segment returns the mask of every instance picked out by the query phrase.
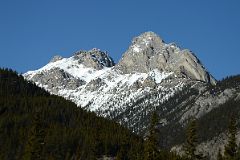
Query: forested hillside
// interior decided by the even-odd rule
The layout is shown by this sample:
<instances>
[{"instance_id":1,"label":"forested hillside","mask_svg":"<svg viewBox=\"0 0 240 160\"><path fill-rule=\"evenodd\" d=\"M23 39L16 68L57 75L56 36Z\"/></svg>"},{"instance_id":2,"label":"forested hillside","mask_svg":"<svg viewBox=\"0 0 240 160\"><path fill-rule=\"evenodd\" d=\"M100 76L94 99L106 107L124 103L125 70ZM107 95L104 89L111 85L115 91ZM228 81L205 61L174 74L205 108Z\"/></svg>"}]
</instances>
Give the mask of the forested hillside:
<instances>
[{"instance_id":1,"label":"forested hillside","mask_svg":"<svg viewBox=\"0 0 240 160\"><path fill-rule=\"evenodd\" d=\"M112 121L98 117L93 113L84 111L73 103L57 96L51 95L42 89L31 83L25 80L14 71L7 69L0 69L0 160L5 160L38 159L57 159L61 160L76 159L95 159L104 156L112 157L122 153L127 159L137 159L137 157L142 157L143 143L141 138L131 133L127 129Z\"/></svg>"},{"instance_id":2,"label":"forested hillside","mask_svg":"<svg viewBox=\"0 0 240 160\"><path fill-rule=\"evenodd\" d=\"M169 121L171 121L171 123L161 127L160 144L164 147L171 147L174 145L183 143L185 138L184 137L186 127L183 123L179 123L180 119L176 118L179 116L183 116L179 110L181 109L186 112L190 109L183 110L188 107L185 106L194 106L197 98L202 97L202 102L207 104L210 109L213 106L205 99L208 99L210 94L211 101L216 99L213 99L219 95L228 96L227 93L230 92L232 97L228 99L223 103L214 108L197 119L198 132L199 136L199 142L203 142L211 139L216 136L217 136L221 133L226 132L230 118L233 116L237 117L239 120L240 112L240 98L239 94L240 88L240 75L228 77L220 81L215 85L210 85L203 93L199 93L196 90L187 88L183 90L171 98L167 103L163 104L163 108L164 107L170 110L175 107L175 108L172 112L164 117ZM231 93L230 90L236 90L236 92ZM165 112L160 112L159 115L163 114ZM236 124L240 127L239 123ZM183 106L181 108L177 106ZM194 116L189 118L195 118Z\"/></svg>"}]
</instances>

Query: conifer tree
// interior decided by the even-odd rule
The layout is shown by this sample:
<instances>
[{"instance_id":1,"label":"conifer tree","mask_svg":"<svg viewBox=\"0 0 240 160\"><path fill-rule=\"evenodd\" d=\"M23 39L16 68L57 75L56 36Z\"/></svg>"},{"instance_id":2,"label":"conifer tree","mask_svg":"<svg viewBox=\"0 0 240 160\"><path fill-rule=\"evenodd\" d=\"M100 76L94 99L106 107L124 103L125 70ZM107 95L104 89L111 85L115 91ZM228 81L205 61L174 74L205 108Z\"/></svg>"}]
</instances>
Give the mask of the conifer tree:
<instances>
[{"instance_id":1,"label":"conifer tree","mask_svg":"<svg viewBox=\"0 0 240 160\"><path fill-rule=\"evenodd\" d=\"M76 153L75 160L81 160L82 159L81 156L82 158L82 153L80 145L80 143L77 148Z\"/></svg>"},{"instance_id":2,"label":"conifer tree","mask_svg":"<svg viewBox=\"0 0 240 160\"><path fill-rule=\"evenodd\" d=\"M40 113L36 113L33 118L32 127L31 127L27 143L25 148L25 152L23 158L23 160L43 160L45 159L43 154L44 144L45 133L42 122L40 118Z\"/></svg>"},{"instance_id":3,"label":"conifer tree","mask_svg":"<svg viewBox=\"0 0 240 160\"><path fill-rule=\"evenodd\" d=\"M68 151L65 157L65 160L70 160L72 158L69 152Z\"/></svg>"},{"instance_id":4,"label":"conifer tree","mask_svg":"<svg viewBox=\"0 0 240 160\"><path fill-rule=\"evenodd\" d=\"M144 160L155 160L159 159L159 153L157 141L158 133L157 125L158 123L158 116L156 112L154 112L151 118L151 121L149 131L149 135L146 140L144 148Z\"/></svg>"},{"instance_id":5,"label":"conifer tree","mask_svg":"<svg viewBox=\"0 0 240 160\"><path fill-rule=\"evenodd\" d=\"M121 147L117 154L116 159L117 160L127 160L125 148L123 147Z\"/></svg>"},{"instance_id":6,"label":"conifer tree","mask_svg":"<svg viewBox=\"0 0 240 160\"><path fill-rule=\"evenodd\" d=\"M87 147L85 148L86 152L86 159L92 160L96 160L97 159L96 156L96 142L94 140L93 135L89 135L89 136L86 141L86 145Z\"/></svg>"},{"instance_id":7,"label":"conifer tree","mask_svg":"<svg viewBox=\"0 0 240 160\"><path fill-rule=\"evenodd\" d=\"M199 155L196 154L197 138L196 122L195 118L194 120L192 120L189 124L187 128L186 136L186 140L184 148L186 156L191 160L200 159Z\"/></svg>"},{"instance_id":8,"label":"conifer tree","mask_svg":"<svg viewBox=\"0 0 240 160\"><path fill-rule=\"evenodd\" d=\"M239 160L240 158L240 145L237 150L237 152L235 158L237 160Z\"/></svg>"},{"instance_id":9,"label":"conifer tree","mask_svg":"<svg viewBox=\"0 0 240 160\"><path fill-rule=\"evenodd\" d=\"M235 116L231 116L230 123L228 129L228 142L225 147L224 156L227 159L233 159L236 155L237 151L236 136L237 131L236 122Z\"/></svg>"},{"instance_id":10,"label":"conifer tree","mask_svg":"<svg viewBox=\"0 0 240 160\"><path fill-rule=\"evenodd\" d=\"M135 146L131 146L131 147L128 153L128 158L131 160L143 160L144 158L144 151L143 153L144 149L143 145L140 145L143 143L141 142L142 143L137 143L137 145Z\"/></svg>"},{"instance_id":11,"label":"conifer tree","mask_svg":"<svg viewBox=\"0 0 240 160\"><path fill-rule=\"evenodd\" d=\"M217 157L217 160L224 160L220 149L219 149Z\"/></svg>"}]
</instances>

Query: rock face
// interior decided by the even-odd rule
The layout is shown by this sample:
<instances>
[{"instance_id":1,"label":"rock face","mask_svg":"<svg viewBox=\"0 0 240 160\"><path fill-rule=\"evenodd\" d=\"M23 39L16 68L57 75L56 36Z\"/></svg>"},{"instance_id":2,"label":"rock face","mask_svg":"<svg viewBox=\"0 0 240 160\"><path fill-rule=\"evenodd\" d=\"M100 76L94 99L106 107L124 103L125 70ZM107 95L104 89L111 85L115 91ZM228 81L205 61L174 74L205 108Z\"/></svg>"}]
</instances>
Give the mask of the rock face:
<instances>
[{"instance_id":1,"label":"rock face","mask_svg":"<svg viewBox=\"0 0 240 160\"><path fill-rule=\"evenodd\" d=\"M57 55L53 57L50 62L55 62L59 60L62 60L64 58L62 56L58 55Z\"/></svg>"},{"instance_id":2,"label":"rock face","mask_svg":"<svg viewBox=\"0 0 240 160\"><path fill-rule=\"evenodd\" d=\"M59 87L63 87L70 90L73 90L86 83L85 81L78 79L74 77L70 74L66 72L62 69L58 68L53 68L47 71L44 71L32 77L32 81L36 81L35 82L42 87L44 87L43 85L49 84L48 85L48 90L55 94L58 94L58 89Z\"/></svg>"},{"instance_id":3,"label":"rock face","mask_svg":"<svg viewBox=\"0 0 240 160\"><path fill-rule=\"evenodd\" d=\"M180 140L183 135L182 133L178 133L181 132L185 132L180 129L191 117L196 117L198 126L197 128L198 132L198 141L197 152L204 155L208 159L213 160L217 160L217 155L220 150L224 155L224 147L228 142L229 138L228 131L229 121L233 115L239 116L239 106L240 102L238 98L240 91L240 76L238 76L238 80L231 84L229 83L225 86L219 84L213 89L206 89L200 94L192 94L191 97L183 101L179 101L175 108L181 107L181 110L179 111L173 116L176 121L174 122L169 119L167 120L172 122L160 129L162 134L163 134L165 130L168 130L168 134L173 134L169 136L164 135L160 138L167 138L176 136L174 141L179 138ZM177 152L181 154L184 152L183 145L184 141L180 141L176 146L172 147L172 150ZM239 118L237 118L237 127L236 142L239 146L240 137ZM178 130L177 133L170 133L174 130ZM190 104L186 104L186 102L193 102Z\"/></svg>"},{"instance_id":4,"label":"rock face","mask_svg":"<svg viewBox=\"0 0 240 160\"><path fill-rule=\"evenodd\" d=\"M154 69L158 69L161 71L173 71L179 76L185 76L195 80L198 80L213 84L217 81L208 73L199 60L191 51L187 50L181 50L175 43L166 44L159 36L152 32L147 32L133 39L132 43L129 48L124 54L117 66L123 73L133 73L137 72L146 73Z\"/></svg>"},{"instance_id":5,"label":"rock face","mask_svg":"<svg viewBox=\"0 0 240 160\"><path fill-rule=\"evenodd\" d=\"M89 51L80 51L74 54L74 58L78 60L79 64L83 64L85 67L97 69L98 70L103 69L103 67L110 67L114 66L114 62L112 58L108 56L108 54L107 53L95 48Z\"/></svg>"}]
</instances>

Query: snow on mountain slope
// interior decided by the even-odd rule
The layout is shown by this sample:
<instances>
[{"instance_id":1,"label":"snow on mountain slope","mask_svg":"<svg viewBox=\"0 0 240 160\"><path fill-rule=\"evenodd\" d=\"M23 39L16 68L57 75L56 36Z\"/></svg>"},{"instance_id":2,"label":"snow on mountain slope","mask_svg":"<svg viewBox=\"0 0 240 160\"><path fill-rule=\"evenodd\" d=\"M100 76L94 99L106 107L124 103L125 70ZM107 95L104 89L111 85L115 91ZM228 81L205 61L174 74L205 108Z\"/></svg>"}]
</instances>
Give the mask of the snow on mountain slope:
<instances>
[{"instance_id":1,"label":"snow on mountain slope","mask_svg":"<svg viewBox=\"0 0 240 160\"><path fill-rule=\"evenodd\" d=\"M105 68L101 70L97 70L92 68L88 68L83 65L84 64L79 64L78 60L73 57L69 57L71 58L64 58L60 60L53 62L48 63L48 64L41 68L35 71L30 71L23 75L26 75L24 76L31 75L30 79L34 77L37 73L38 74L42 72L45 72L52 69L57 68L64 70L66 72L76 78L78 78L86 82L90 82L93 79L104 73L110 69L110 68L105 67Z\"/></svg>"},{"instance_id":2,"label":"snow on mountain slope","mask_svg":"<svg viewBox=\"0 0 240 160\"><path fill-rule=\"evenodd\" d=\"M148 79L152 79L154 83L158 84L162 83L160 82L174 73L170 72L167 73L158 71L157 69L147 73L124 74L124 75L117 72L111 67L105 67L101 70L97 70L92 68L87 68L76 59L73 57L68 58L64 58L60 60L53 62L48 63L47 65L35 71L30 71L24 74L26 78L34 81L52 93L57 94L73 101L79 106L83 107L92 111L95 111L99 109L103 110L110 108L105 104L117 98L118 95L125 95L124 100L117 105L121 106L130 102L131 100L136 99L141 96L144 92L148 92L151 88L134 88L136 85L136 83L144 83L148 77ZM48 75L53 70L59 70L66 74L71 76L65 78L72 78L83 83L73 90L71 89L66 89L67 84L64 86L53 86L54 84L45 83L42 85L43 81L40 81L46 77L51 77L51 79L60 79L58 74ZM57 93L52 91L57 89Z\"/></svg>"},{"instance_id":3,"label":"snow on mountain slope","mask_svg":"<svg viewBox=\"0 0 240 160\"><path fill-rule=\"evenodd\" d=\"M112 59L107 53L95 48L89 51L79 51L69 58L64 58L60 56L56 56L45 66L37 70L25 73L24 77L49 91L50 93L62 96L74 102L79 106L91 111L95 111L98 115L107 117L115 120L136 132L142 132L147 127L149 115L155 110L173 112L174 108L170 109L162 107L162 104L186 87L203 86L208 83L216 84L215 80L206 70L197 58L189 50L182 50L173 43L167 44L158 36L152 32L147 32L135 38L129 48L124 54L119 63L115 65Z\"/></svg>"}]
</instances>

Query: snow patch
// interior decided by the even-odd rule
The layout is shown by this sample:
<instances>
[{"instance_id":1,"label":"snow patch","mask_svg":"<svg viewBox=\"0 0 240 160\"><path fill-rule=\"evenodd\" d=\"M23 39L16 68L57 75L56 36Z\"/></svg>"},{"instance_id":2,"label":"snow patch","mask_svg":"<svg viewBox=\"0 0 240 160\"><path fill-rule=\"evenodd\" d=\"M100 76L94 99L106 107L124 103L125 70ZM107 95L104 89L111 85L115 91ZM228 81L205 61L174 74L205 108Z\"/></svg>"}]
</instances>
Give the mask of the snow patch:
<instances>
[{"instance_id":1,"label":"snow patch","mask_svg":"<svg viewBox=\"0 0 240 160\"><path fill-rule=\"evenodd\" d=\"M133 49L134 52L140 52L142 50L139 45L134 45L132 49Z\"/></svg>"}]
</instances>

